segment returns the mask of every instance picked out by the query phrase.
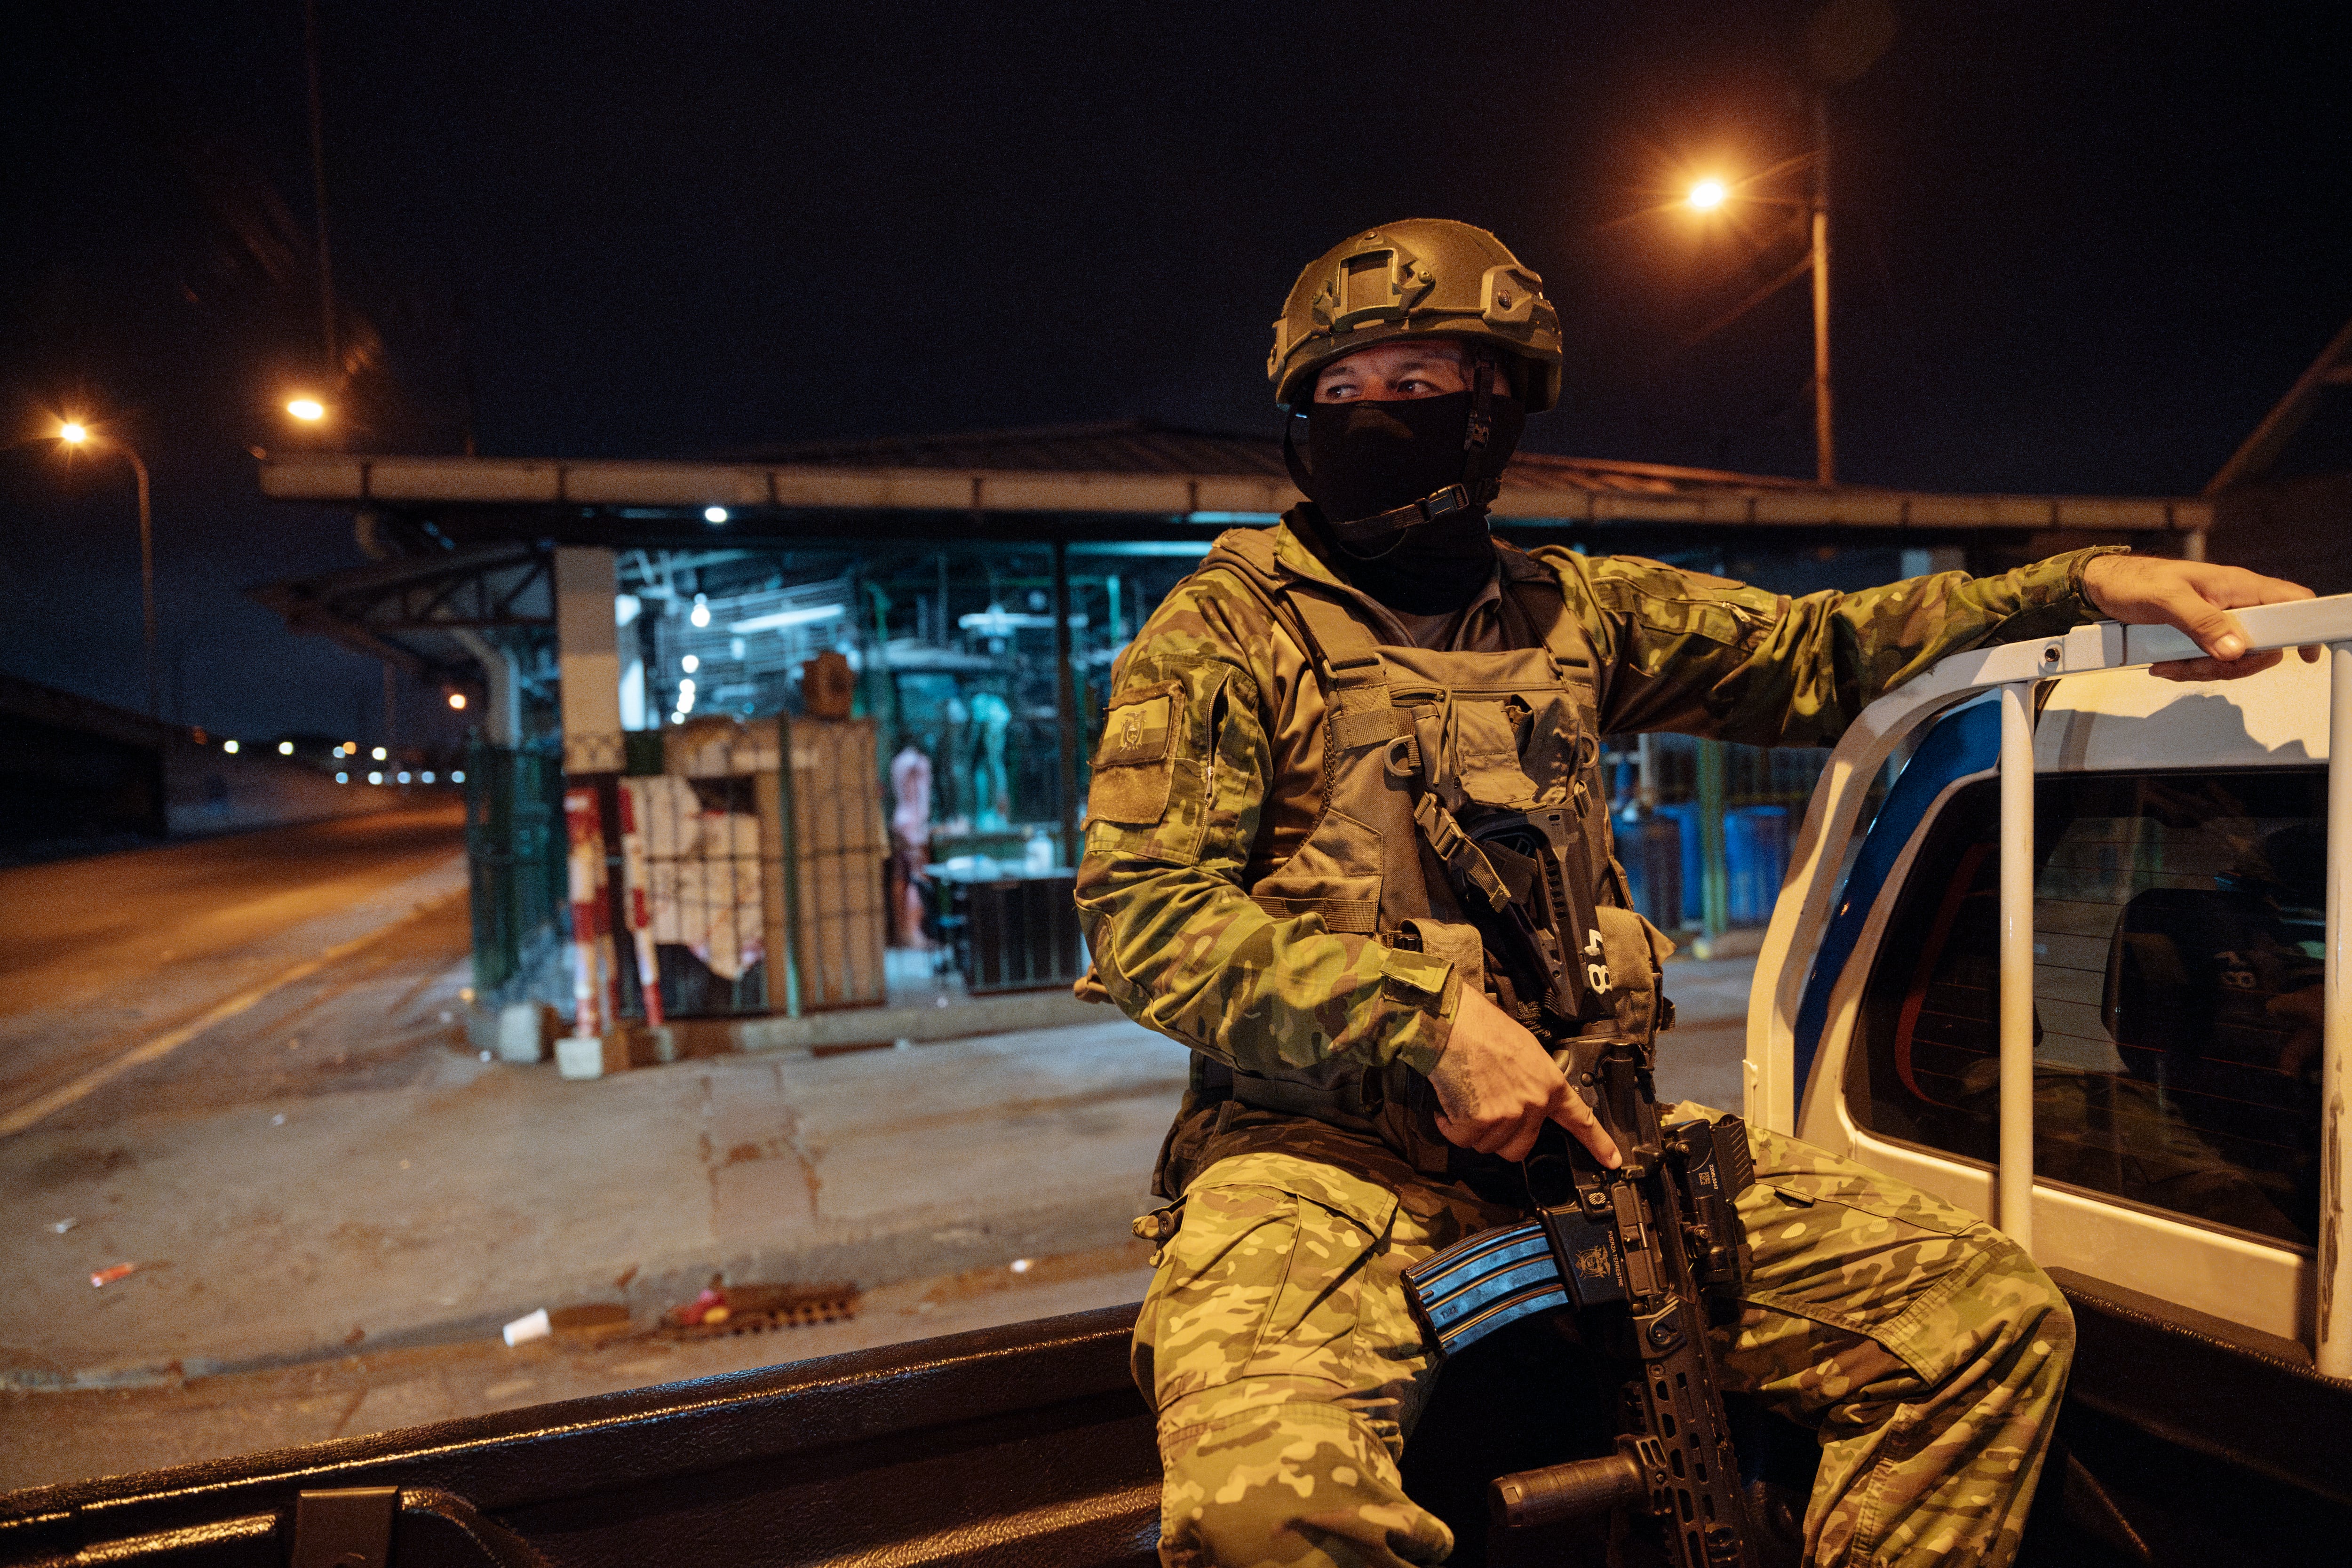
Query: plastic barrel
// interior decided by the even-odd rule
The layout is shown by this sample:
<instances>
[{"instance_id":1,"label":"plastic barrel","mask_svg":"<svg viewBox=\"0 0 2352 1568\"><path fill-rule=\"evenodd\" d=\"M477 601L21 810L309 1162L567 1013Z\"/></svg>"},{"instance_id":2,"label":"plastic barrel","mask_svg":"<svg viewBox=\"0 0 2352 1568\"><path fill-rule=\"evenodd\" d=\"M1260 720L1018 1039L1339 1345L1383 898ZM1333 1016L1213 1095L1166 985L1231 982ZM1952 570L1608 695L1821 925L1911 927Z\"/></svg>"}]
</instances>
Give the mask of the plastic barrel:
<instances>
[{"instance_id":1,"label":"plastic barrel","mask_svg":"<svg viewBox=\"0 0 2352 1568\"><path fill-rule=\"evenodd\" d=\"M1673 931L1681 924L1684 898L1682 827L1676 819L1660 813L1644 816L1630 813L1620 816L1616 830L1617 854L1624 867L1634 907L1661 930Z\"/></svg>"},{"instance_id":2,"label":"plastic barrel","mask_svg":"<svg viewBox=\"0 0 2352 1568\"><path fill-rule=\"evenodd\" d=\"M1780 805L1758 805L1734 809L1726 814L1725 831L1729 921L1736 926L1752 926L1768 922L1786 872L1789 850L1787 807Z\"/></svg>"},{"instance_id":3,"label":"plastic barrel","mask_svg":"<svg viewBox=\"0 0 2352 1568\"><path fill-rule=\"evenodd\" d=\"M1658 805L1656 815L1674 823L1679 837L1680 860L1680 912L1693 924L1699 923L1703 912L1704 858L1698 805L1695 801Z\"/></svg>"}]
</instances>

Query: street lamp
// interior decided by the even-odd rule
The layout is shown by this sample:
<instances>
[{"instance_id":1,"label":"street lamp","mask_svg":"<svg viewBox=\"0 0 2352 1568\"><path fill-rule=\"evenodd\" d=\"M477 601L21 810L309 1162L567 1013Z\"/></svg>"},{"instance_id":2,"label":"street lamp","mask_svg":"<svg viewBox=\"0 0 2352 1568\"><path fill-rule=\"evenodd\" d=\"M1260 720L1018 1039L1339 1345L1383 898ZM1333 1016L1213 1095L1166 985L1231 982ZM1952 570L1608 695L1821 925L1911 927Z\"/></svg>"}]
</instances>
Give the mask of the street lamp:
<instances>
[{"instance_id":1,"label":"street lamp","mask_svg":"<svg viewBox=\"0 0 2352 1568\"><path fill-rule=\"evenodd\" d=\"M1810 217L1810 242L1807 257L1697 335L1702 338L1725 326L1804 272L1811 272L1813 328L1813 393L1818 482L1833 484L1835 468L1830 347L1830 275L1828 173L1829 154L1826 97L1814 96L1815 149L1810 155L1792 160L1741 184L1738 199L1792 209ZM1810 162L1814 175L1809 199L1757 196L1744 188L1792 166ZM1688 206L1703 214L1719 211L1733 197L1736 188L1722 179L1711 176L1696 181L1685 197Z\"/></svg>"},{"instance_id":2,"label":"street lamp","mask_svg":"<svg viewBox=\"0 0 2352 1568\"><path fill-rule=\"evenodd\" d=\"M292 416L306 423L318 423L325 418L326 407L318 399L305 395L292 398L285 405L286 412Z\"/></svg>"},{"instance_id":3,"label":"street lamp","mask_svg":"<svg viewBox=\"0 0 2352 1568\"><path fill-rule=\"evenodd\" d=\"M111 447L127 459L135 476L140 533L144 658L148 717L160 721L160 684L157 655L158 627L154 582L149 469L133 448L120 439L100 439L85 425L75 420L61 421L56 437L71 450L88 446Z\"/></svg>"}]
</instances>

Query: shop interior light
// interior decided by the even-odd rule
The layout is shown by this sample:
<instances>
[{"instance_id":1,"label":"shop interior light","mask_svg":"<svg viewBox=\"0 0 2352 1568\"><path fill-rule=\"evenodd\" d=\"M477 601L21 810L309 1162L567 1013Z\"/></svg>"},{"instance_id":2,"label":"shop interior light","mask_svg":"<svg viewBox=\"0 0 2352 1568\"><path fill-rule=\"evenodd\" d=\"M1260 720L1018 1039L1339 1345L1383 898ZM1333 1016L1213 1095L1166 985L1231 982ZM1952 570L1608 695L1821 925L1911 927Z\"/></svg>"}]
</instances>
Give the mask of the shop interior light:
<instances>
[{"instance_id":1,"label":"shop interior light","mask_svg":"<svg viewBox=\"0 0 2352 1568\"><path fill-rule=\"evenodd\" d=\"M798 609L785 610L730 624L730 632L740 634L802 626L840 618L845 613L845 605L832 605Z\"/></svg>"}]
</instances>

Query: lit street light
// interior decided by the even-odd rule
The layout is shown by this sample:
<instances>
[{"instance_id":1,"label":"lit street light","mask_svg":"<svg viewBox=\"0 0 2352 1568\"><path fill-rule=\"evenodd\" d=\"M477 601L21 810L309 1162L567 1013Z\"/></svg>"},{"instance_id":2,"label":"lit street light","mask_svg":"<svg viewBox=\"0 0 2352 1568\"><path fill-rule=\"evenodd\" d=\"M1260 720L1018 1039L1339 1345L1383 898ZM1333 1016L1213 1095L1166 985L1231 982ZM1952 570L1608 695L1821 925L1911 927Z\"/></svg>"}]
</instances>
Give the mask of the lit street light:
<instances>
[{"instance_id":1,"label":"lit street light","mask_svg":"<svg viewBox=\"0 0 2352 1568\"><path fill-rule=\"evenodd\" d=\"M464 692L453 691L448 694L446 700L450 709L462 711L467 706L467 698Z\"/></svg>"},{"instance_id":2,"label":"lit street light","mask_svg":"<svg viewBox=\"0 0 2352 1568\"><path fill-rule=\"evenodd\" d=\"M126 458L135 476L140 533L144 658L148 717L160 721L160 680L157 657L158 627L154 589L152 537L149 471L140 457L125 441L98 438L85 424L69 420L60 422L57 437L69 448L78 450L88 444L111 447Z\"/></svg>"},{"instance_id":3,"label":"lit street light","mask_svg":"<svg viewBox=\"0 0 2352 1568\"><path fill-rule=\"evenodd\" d=\"M317 399L307 396L299 396L289 401L285 406L288 414L307 423L317 423L324 418L326 412L325 406Z\"/></svg>"},{"instance_id":4,"label":"lit street light","mask_svg":"<svg viewBox=\"0 0 2352 1568\"><path fill-rule=\"evenodd\" d=\"M1828 180L1829 149L1826 97L1816 93L1813 100L1815 150L1741 183L1744 188L1796 165L1811 163L1813 186L1808 199L1759 196L1742 187L1737 199L1790 208L1810 217L1810 243L1806 258L1697 334L1698 339L1711 335L1805 272L1811 272L1813 322L1813 390L1818 482L1833 484L1835 468L1829 332L1829 279ZM1710 175L1693 184L1685 198L1688 207L1701 213L1719 212L1734 197L1734 188L1723 180Z\"/></svg>"}]
</instances>

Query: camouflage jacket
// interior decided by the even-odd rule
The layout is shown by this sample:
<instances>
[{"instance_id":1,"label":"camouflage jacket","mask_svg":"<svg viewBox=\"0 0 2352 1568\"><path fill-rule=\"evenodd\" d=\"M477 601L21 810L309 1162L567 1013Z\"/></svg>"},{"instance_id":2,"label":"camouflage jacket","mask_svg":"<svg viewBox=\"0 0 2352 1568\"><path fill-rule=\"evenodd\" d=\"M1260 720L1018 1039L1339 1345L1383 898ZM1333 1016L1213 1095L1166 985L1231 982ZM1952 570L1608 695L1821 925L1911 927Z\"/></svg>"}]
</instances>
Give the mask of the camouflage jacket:
<instances>
[{"instance_id":1,"label":"camouflage jacket","mask_svg":"<svg viewBox=\"0 0 2352 1568\"><path fill-rule=\"evenodd\" d=\"M1322 812L1324 705L1309 658L1254 593L1213 560L1170 592L1114 668L1109 704L1132 717L1107 731L1097 752L1076 900L1099 981L1128 1016L1228 1067L1265 1074L1343 1057L1373 1068L1398 1061L1426 1074L1445 1047L1460 987L1444 960L1267 913L1248 890L1306 840ZM1824 592L1794 598L1633 556L1591 557L1549 546L1527 554L1504 551L1506 570L1554 574L1593 651L1599 728L1606 734L1663 730L1759 745L1830 745L1869 702L1948 655L1982 645L2048 636L2098 616L2080 591L2089 549L1982 580L1952 572L1853 594ZM1435 632L1445 647L1498 647L1493 595L1441 628L1412 627L1342 584L1387 643L1410 644ZM1271 531L1278 568L1328 584L1337 580L1285 524Z\"/></svg>"}]
</instances>

